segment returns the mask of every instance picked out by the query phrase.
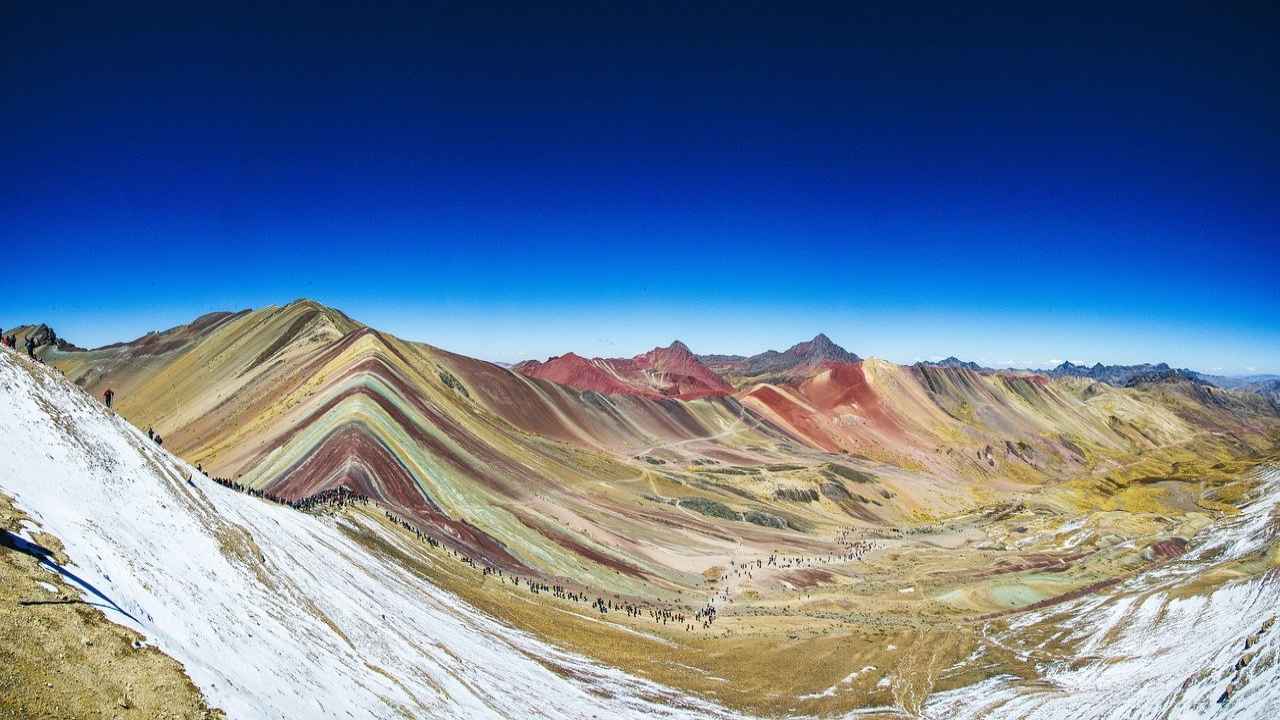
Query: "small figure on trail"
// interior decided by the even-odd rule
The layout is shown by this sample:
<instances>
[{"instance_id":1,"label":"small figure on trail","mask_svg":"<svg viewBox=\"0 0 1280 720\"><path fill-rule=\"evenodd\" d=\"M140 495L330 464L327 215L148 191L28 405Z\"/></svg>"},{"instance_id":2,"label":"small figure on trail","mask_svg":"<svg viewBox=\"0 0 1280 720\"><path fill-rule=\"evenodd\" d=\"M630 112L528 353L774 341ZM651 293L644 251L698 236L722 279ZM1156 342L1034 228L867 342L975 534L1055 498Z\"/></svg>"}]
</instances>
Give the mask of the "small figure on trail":
<instances>
[{"instance_id":1,"label":"small figure on trail","mask_svg":"<svg viewBox=\"0 0 1280 720\"><path fill-rule=\"evenodd\" d=\"M29 334L25 341L25 345L28 356L33 359L35 358L34 354L35 344L33 337Z\"/></svg>"},{"instance_id":2,"label":"small figure on trail","mask_svg":"<svg viewBox=\"0 0 1280 720\"><path fill-rule=\"evenodd\" d=\"M103 396L105 405L107 408L111 408L114 395L114 391L110 388L108 388L104 391Z\"/></svg>"},{"instance_id":3,"label":"small figure on trail","mask_svg":"<svg viewBox=\"0 0 1280 720\"><path fill-rule=\"evenodd\" d=\"M147 433L149 440L155 440L155 435L153 429L149 426L147 429Z\"/></svg>"},{"instance_id":4,"label":"small figure on trail","mask_svg":"<svg viewBox=\"0 0 1280 720\"><path fill-rule=\"evenodd\" d=\"M154 435L154 440L157 445L161 446L163 445L163 441L162 437L158 434Z\"/></svg>"}]
</instances>

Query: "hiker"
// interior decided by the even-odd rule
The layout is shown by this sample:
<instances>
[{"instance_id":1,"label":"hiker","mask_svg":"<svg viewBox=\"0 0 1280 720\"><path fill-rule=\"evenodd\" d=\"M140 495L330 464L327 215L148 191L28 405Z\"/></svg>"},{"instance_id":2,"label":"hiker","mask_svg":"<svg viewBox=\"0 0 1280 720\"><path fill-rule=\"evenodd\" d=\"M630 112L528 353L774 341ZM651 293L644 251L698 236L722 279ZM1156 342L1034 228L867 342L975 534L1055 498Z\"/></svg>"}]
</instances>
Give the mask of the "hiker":
<instances>
[{"instance_id":1,"label":"hiker","mask_svg":"<svg viewBox=\"0 0 1280 720\"><path fill-rule=\"evenodd\" d=\"M154 441L155 437L155 435L153 429L149 426L147 430L148 439Z\"/></svg>"},{"instance_id":2,"label":"hiker","mask_svg":"<svg viewBox=\"0 0 1280 720\"><path fill-rule=\"evenodd\" d=\"M107 388L103 394L104 401L107 408L111 408L114 395L112 388Z\"/></svg>"},{"instance_id":3,"label":"hiker","mask_svg":"<svg viewBox=\"0 0 1280 720\"><path fill-rule=\"evenodd\" d=\"M34 354L35 344L34 340L32 336L28 335L25 341L25 345L28 356L33 359L35 358Z\"/></svg>"}]
</instances>

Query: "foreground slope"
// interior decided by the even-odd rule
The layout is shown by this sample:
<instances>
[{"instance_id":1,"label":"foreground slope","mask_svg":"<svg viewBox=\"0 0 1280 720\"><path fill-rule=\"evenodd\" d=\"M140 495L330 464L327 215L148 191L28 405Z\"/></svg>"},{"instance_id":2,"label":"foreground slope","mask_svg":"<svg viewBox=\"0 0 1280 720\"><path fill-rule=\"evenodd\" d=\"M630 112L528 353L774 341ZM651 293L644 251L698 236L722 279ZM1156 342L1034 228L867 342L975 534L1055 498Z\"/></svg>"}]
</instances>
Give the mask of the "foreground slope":
<instances>
[{"instance_id":1,"label":"foreground slope","mask_svg":"<svg viewBox=\"0 0 1280 720\"><path fill-rule=\"evenodd\" d=\"M210 708L178 662L145 644L143 635L109 621L93 603L96 598L81 599L83 587L67 568L69 561L58 539L42 531L6 497L0 481L0 639L0 720L51 720L55 718L113 718L125 713L132 717L213 720L226 717L218 710Z\"/></svg>"}]
</instances>

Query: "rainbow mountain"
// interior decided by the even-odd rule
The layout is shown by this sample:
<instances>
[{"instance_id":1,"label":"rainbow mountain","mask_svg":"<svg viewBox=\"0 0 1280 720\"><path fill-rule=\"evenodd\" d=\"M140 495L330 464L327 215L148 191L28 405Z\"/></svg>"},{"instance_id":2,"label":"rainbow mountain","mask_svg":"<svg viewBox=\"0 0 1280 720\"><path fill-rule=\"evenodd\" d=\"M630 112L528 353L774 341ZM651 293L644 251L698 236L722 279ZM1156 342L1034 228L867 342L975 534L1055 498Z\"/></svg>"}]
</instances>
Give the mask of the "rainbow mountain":
<instances>
[{"instance_id":1,"label":"rainbow mountain","mask_svg":"<svg viewBox=\"0 0 1280 720\"><path fill-rule=\"evenodd\" d=\"M590 656L743 710L768 714L791 707L821 714L885 701L916 710L928 695L975 682L974 672L940 673L982 644L975 625L956 635L953 626L1061 603L1176 556L1216 515L1229 515L1244 491L1240 475L1272 454L1280 437L1280 412L1267 396L1162 376L1124 388L1082 377L974 370L962 365L900 365L847 352L824 337L766 357L697 356L680 342L633 358L586 360L575 355L508 368L383 333L320 303L302 299L287 305L205 315L185 325L90 351L55 342L40 349L42 359L95 397L110 387L120 416L163 437L165 448L208 473L281 498L304 498L340 487L365 495L458 555L537 583L653 608L719 607L717 626L684 630L610 619L643 636L634 647L544 622L465 583L452 588L500 617ZM841 685L850 666L835 649L850 642L864 665L899 670ZM774 694L778 679L759 671L767 663L793 663L802 671ZM999 655L987 667L1034 675L1015 655ZM883 648L936 648L924 661ZM744 665L726 647L759 658Z\"/></svg>"}]
</instances>

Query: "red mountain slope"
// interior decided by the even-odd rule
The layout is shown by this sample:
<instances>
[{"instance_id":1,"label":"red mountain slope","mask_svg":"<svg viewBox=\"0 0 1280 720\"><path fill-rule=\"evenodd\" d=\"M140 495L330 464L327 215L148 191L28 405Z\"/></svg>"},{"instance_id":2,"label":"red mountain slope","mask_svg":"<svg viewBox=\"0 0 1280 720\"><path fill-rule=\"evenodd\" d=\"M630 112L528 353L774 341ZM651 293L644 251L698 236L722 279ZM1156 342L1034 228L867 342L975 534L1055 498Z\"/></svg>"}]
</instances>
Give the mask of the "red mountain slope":
<instances>
[{"instance_id":1,"label":"red mountain slope","mask_svg":"<svg viewBox=\"0 0 1280 720\"><path fill-rule=\"evenodd\" d=\"M581 390L589 390L607 394L618 394L657 398L695 399L705 397L726 395L732 392L731 386L700 362L683 343L677 341L665 348L658 348L631 358L596 358L588 360L572 353L551 358L545 362L527 361L517 365L512 369L527 376L551 381Z\"/></svg>"}]
</instances>

